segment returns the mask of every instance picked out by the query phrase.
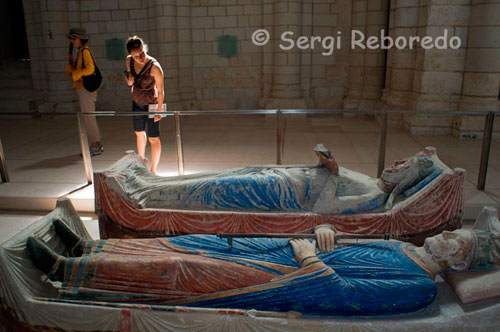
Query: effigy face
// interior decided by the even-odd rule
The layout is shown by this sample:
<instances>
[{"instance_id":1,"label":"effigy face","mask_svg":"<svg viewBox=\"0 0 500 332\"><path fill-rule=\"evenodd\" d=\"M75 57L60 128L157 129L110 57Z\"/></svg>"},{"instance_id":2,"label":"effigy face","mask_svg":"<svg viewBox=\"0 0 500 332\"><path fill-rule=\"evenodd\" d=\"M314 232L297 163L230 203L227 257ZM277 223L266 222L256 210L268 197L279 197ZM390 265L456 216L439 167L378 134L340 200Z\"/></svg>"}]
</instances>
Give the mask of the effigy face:
<instances>
[{"instance_id":1,"label":"effigy face","mask_svg":"<svg viewBox=\"0 0 500 332\"><path fill-rule=\"evenodd\" d=\"M416 165L411 158L406 158L408 159L396 161L390 166L384 169L381 176L380 181L384 191L390 193L395 188L397 184L403 180L406 174L402 172L409 169L412 165Z\"/></svg>"},{"instance_id":2,"label":"effigy face","mask_svg":"<svg viewBox=\"0 0 500 332\"><path fill-rule=\"evenodd\" d=\"M470 264L473 254L471 250L474 243L474 235L472 231L459 229L452 232L447 231L432 237L427 238L424 243L424 250L430 255L436 263L444 268L450 267L454 270L458 271L465 270Z\"/></svg>"},{"instance_id":3,"label":"effigy face","mask_svg":"<svg viewBox=\"0 0 500 332\"><path fill-rule=\"evenodd\" d=\"M401 161L397 161L383 171L380 182L383 190L390 194L390 195L386 203L386 209L391 209L395 199L402 192L410 188L410 186L415 184L420 180L430 175L436 167L434 167L434 162L426 156L415 156Z\"/></svg>"}]
</instances>

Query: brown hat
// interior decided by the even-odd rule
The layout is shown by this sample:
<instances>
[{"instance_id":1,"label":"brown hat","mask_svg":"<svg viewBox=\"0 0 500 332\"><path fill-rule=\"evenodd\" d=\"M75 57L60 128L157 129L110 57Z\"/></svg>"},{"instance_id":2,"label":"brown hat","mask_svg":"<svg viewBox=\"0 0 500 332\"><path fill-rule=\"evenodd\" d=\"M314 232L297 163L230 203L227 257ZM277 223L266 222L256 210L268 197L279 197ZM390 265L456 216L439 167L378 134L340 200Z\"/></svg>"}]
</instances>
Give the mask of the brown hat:
<instances>
[{"instance_id":1,"label":"brown hat","mask_svg":"<svg viewBox=\"0 0 500 332\"><path fill-rule=\"evenodd\" d=\"M88 40L89 38L87 34L85 29L80 27L74 27L72 28L71 28L68 35L66 36L69 38L75 37L79 38L83 40Z\"/></svg>"}]
</instances>

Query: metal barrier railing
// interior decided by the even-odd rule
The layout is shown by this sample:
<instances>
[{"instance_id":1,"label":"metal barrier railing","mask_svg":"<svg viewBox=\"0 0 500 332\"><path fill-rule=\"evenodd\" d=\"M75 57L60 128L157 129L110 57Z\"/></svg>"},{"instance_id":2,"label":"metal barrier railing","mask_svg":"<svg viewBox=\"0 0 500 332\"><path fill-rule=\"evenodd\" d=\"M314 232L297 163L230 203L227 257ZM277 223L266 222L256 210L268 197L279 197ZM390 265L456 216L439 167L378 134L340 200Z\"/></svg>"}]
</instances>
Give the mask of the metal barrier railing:
<instances>
[{"instance_id":1,"label":"metal barrier railing","mask_svg":"<svg viewBox=\"0 0 500 332\"><path fill-rule=\"evenodd\" d=\"M476 116L485 116L484 133L482 143L481 155L477 189L484 191L485 187L495 117L499 112L473 111L423 111L389 110L354 111L313 109L309 110L301 109L273 109L271 110L217 110L161 112L155 113L174 117L177 156L178 174L183 175L185 170L182 139L181 116L214 115L276 115L277 153L276 160L278 165L282 165L283 157L287 114L342 114L347 113L357 115L380 115L380 129L377 171L379 177L385 167L385 162L388 122L389 114L404 115L423 115L421 114ZM93 113L77 113L79 134L84 167L88 183L92 183L93 170L88 145L88 141L85 129L83 125L82 116L122 116L126 117L137 116L137 112L125 112L101 111ZM0 142L0 170L2 174L2 179L8 179L2 147ZM0 115L31 115L31 113L0 113ZM49 115L75 115L75 113L52 113Z\"/></svg>"},{"instance_id":2,"label":"metal barrier railing","mask_svg":"<svg viewBox=\"0 0 500 332\"><path fill-rule=\"evenodd\" d=\"M89 144L87 135L86 131L82 117L83 117L83 113L77 113L77 121L80 145L81 149L81 153L83 160L83 164L86 177L88 184L92 184L93 180L93 170L89 148Z\"/></svg>"},{"instance_id":3,"label":"metal barrier railing","mask_svg":"<svg viewBox=\"0 0 500 332\"><path fill-rule=\"evenodd\" d=\"M180 116L179 112L175 112L174 115L175 124L176 146L177 156L178 170L178 174L180 175L184 175L184 156L183 151L182 136L181 127Z\"/></svg>"},{"instance_id":4,"label":"metal barrier railing","mask_svg":"<svg viewBox=\"0 0 500 332\"><path fill-rule=\"evenodd\" d=\"M6 161L3 149L3 147L1 139L0 140L0 175L3 183L4 182L9 182L10 179L9 178L7 170Z\"/></svg>"},{"instance_id":5,"label":"metal barrier railing","mask_svg":"<svg viewBox=\"0 0 500 332\"><path fill-rule=\"evenodd\" d=\"M388 119L388 115L389 114L385 113L382 115L380 132L379 147L378 155L377 172L377 177L380 177L384 168L385 168L385 159L386 145L387 137Z\"/></svg>"},{"instance_id":6,"label":"metal barrier railing","mask_svg":"<svg viewBox=\"0 0 500 332\"><path fill-rule=\"evenodd\" d=\"M493 112L489 112L486 116L483 137L481 155L480 166L478 180L477 189L484 191L486 182L487 172L490 152L491 148L491 144L493 129L495 115Z\"/></svg>"}]
</instances>

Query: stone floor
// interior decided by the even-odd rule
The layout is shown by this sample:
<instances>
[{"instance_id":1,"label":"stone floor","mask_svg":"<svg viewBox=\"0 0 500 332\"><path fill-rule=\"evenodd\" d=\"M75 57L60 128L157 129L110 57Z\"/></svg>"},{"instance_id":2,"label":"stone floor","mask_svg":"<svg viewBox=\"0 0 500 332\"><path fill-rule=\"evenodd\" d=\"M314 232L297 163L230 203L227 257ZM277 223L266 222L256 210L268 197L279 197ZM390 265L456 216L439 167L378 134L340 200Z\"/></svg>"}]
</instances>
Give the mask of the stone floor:
<instances>
[{"instance_id":1,"label":"stone floor","mask_svg":"<svg viewBox=\"0 0 500 332\"><path fill-rule=\"evenodd\" d=\"M88 223L91 232L97 236L97 228L93 211L93 187L87 185L82 161L75 117L60 116L52 118L2 118L0 122L0 134L7 162L10 182L0 184L0 243L16 231L53 208L58 197L69 195L77 209L90 219ZM231 116L202 115L182 117L182 132L186 173L220 170L248 165L276 164L276 122L273 116L240 115ZM313 164L318 161L312 150L317 143L322 143L334 153L337 160L343 166L372 176L376 176L379 136L379 124L369 117L356 118L339 116L310 116L292 115L287 119L283 164ZM390 128L388 134L385 164L412 155L426 146L435 146L440 158L451 167L461 167L467 170L465 189L466 219L473 219L483 205L493 205L500 209L500 140L493 140L485 192L476 190L482 141L478 139L462 139L449 136L410 135L401 129ZM98 121L103 134L104 154L91 158L94 170L106 168L122 156L126 150L135 150L135 138L132 128L131 119L123 117L100 117ZM177 164L173 118L162 119L162 155L159 171L159 175L177 175Z\"/></svg>"}]
</instances>

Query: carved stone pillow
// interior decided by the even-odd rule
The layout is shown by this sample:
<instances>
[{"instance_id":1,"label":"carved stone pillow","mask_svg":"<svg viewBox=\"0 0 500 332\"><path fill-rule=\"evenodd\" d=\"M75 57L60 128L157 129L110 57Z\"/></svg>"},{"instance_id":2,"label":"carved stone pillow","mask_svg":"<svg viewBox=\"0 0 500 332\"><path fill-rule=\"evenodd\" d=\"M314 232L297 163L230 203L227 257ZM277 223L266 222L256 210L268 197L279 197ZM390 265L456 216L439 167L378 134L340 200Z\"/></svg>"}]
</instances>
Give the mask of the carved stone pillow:
<instances>
[{"instance_id":1,"label":"carved stone pillow","mask_svg":"<svg viewBox=\"0 0 500 332\"><path fill-rule=\"evenodd\" d=\"M445 279L450 285L456 294L464 304L472 303L489 299L500 298L500 269L493 269L495 270L479 271L449 272L444 274Z\"/></svg>"}]
</instances>

